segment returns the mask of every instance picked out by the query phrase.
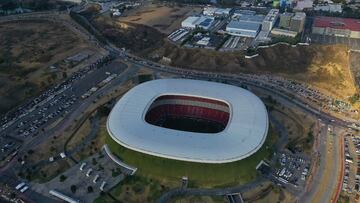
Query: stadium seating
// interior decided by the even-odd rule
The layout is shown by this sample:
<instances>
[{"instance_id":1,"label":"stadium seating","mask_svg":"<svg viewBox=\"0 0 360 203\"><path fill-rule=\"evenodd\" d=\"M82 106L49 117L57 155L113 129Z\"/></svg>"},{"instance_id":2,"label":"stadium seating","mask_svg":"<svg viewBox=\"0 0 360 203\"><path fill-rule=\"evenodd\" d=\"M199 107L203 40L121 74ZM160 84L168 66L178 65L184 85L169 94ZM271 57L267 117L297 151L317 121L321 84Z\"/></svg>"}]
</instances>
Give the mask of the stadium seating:
<instances>
[{"instance_id":1,"label":"stadium seating","mask_svg":"<svg viewBox=\"0 0 360 203\"><path fill-rule=\"evenodd\" d=\"M217 122L225 126L226 126L229 119L229 113L221 111L214 109L196 106L165 104L167 105L164 105L158 106L152 109L146 114L145 119L148 122L153 124L156 123L160 120L164 119L168 116L178 117L188 117L206 120Z\"/></svg>"}]
</instances>

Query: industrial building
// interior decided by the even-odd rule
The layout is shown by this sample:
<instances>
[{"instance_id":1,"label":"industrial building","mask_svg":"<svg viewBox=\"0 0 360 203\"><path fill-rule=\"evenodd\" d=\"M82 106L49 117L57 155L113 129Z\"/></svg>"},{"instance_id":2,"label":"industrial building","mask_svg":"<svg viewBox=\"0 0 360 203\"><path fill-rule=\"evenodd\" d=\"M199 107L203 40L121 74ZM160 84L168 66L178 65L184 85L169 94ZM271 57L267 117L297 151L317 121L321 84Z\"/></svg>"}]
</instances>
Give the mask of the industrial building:
<instances>
[{"instance_id":1,"label":"industrial building","mask_svg":"<svg viewBox=\"0 0 360 203\"><path fill-rule=\"evenodd\" d=\"M243 15L239 16L236 20L238 21L245 22L256 23L261 24L263 21L265 17L264 15Z\"/></svg>"},{"instance_id":2,"label":"industrial building","mask_svg":"<svg viewBox=\"0 0 360 203\"><path fill-rule=\"evenodd\" d=\"M232 18L235 19L241 16L246 15L256 15L256 12L251 10L235 10L233 13Z\"/></svg>"},{"instance_id":3,"label":"industrial building","mask_svg":"<svg viewBox=\"0 0 360 203\"><path fill-rule=\"evenodd\" d=\"M275 28L271 30L271 34L274 35L289 37L296 37L298 33L294 31L287 30L278 28Z\"/></svg>"},{"instance_id":4,"label":"industrial building","mask_svg":"<svg viewBox=\"0 0 360 203\"><path fill-rule=\"evenodd\" d=\"M260 30L261 24L256 22L248 22L232 20L226 27L226 30L228 34L236 36L246 37L255 38L259 32Z\"/></svg>"},{"instance_id":5,"label":"industrial building","mask_svg":"<svg viewBox=\"0 0 360 203\"><path fill-rule=\"evenodd\" d=\"M303 31L304 29L305 22L306 18L306 14L303 12L296 12L294 16L292 17L290 22L290 26L289 30L292 31L299 33Z\"/></svg>"},{"instance_id":6,"label":"industrial building","mask_svg":"<svg viewBox=\"0 0 360 203\"><path fill-rule=\"evenodd\" d=\"M360 19L342 18L331 17L317 16L319 17L315 17L313 25L312 32L315 34L328 35L341 37L356 38L360 38Z\"/></svg>"},{"instance_id":7,"label":"industrial building","mask_svg":"<svg viewBox=\"0 0 360 203\"><path fill-rule=\"evenodd\" d=\"M213 17L205 16L190 16L183 21L182 20L181 26L184 28L190 29L201 28L207 30L210 28L214 21L214 19Z\"/></svg>"},{"instance_id":8,"label":"industrial building","mask_svg":"<svg viewBox=\"0 0 360 203\"><path fill-rule=\"evenodd\" d=\"M281 15L280 13L280 18L279 27L281 28L285 28L289 29L290 27L291 18L292 18L294 14L292 13L282 13Z\"/></svg>"},{"instance_id":9,"label":"industrial building","mask_svg":"<svg viewBox=\"0 0 360 203\"><path fill-rule=\"evenodd\" d=\"M218 17L222 16L220 17L225 17L229 16L232 9L230 8L223 8L209 7L205 7L203 10L203 15L210 16Z\"/></svg>"},{"instance_id":10,"label":"industrial building","mask_svg":"<svg viewBox=\"0 0 360 203\"><path fill-rule=\"evenodd\" d=\"M256 13L245 10L237 13L240 14L235 17L233 15L233 19L226 27L226 32L231 35L245 37L255 38L260 31L261 27L261 25L264 19L264 15L253 15Z\"/></svg>"},{"instance_id":11,"label":"industrial building","mask_svg":"<svg viewBox=\"0 0 360 203\"><path fill-rule=\"evenodd\" d=\"M203 46L207 46L208 45L210 41L210 37L204 37L195 43L198 45Z\"/></svg>"},{"instance_id":12,"label":"industrial building","mask_svg":"<svg viewBox=\"0 0 360 203\"><path fill-rule=\"evenodd\" d=\"M265 17L262 23L262 30L266 31L270 31L273 27L277 20L279 15L279 10L277 9L271 9L267 15Z\"/></svg>"}]
</instances>

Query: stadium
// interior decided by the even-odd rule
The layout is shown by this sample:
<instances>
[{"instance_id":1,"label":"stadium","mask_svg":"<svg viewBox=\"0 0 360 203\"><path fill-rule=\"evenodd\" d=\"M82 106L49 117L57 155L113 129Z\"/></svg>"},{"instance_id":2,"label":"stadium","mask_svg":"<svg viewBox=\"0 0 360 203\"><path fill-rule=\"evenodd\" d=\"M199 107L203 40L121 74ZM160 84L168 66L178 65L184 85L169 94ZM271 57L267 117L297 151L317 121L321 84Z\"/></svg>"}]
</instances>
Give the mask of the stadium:
<instances>
[{"instance_id":1,"label":"stadium","mask_svg":"<svg viewBox=\"0 0 360 203\"><path fill-rule=\"evenodd\" d=\"M107 130L112 140L123 147L144 154L173 160L202 163L221 164L233 162L247 158L259 150L264 143L268 132L268 116L265 106L259 98L247 90L234 86L213 82L183 79L161 79L143 83L131 89L119 100L110 113L107 123Z\"/></svg>"}]
</instances>

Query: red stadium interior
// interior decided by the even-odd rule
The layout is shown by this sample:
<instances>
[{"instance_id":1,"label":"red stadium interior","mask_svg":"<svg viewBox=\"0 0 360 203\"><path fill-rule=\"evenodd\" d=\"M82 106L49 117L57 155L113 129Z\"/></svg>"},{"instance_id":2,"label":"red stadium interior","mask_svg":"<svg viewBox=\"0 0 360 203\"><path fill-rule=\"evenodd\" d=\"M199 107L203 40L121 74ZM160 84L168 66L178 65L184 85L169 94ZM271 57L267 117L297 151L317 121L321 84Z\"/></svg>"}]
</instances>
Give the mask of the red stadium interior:
<instances>
[{"instance_id":1,"label":"red stadium interior","mask_svg":"<svg viewBox=\"0 0 360 203\"><path fill-rule=\"evenodd\" d=\"M156 126L177 130L204 133L217 133L223 131L228 123L230 115L230 110L228 105L224 102L211 99L192 96L176 95L163 95L154 100L154 101L149 108L145 116L145 121Z\"/></svg>"}]
</instances>

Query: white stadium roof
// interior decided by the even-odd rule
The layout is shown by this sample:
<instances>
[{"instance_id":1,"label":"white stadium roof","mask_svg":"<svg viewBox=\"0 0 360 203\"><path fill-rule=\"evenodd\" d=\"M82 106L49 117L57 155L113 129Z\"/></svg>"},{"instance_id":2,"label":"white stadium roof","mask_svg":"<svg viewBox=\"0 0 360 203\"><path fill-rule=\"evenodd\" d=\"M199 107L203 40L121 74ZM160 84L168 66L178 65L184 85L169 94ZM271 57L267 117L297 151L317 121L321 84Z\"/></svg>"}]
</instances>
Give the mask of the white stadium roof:
<instances>
[{"instance_id":1,"label":"white stadium roof","mask_svg":"<svg viewBox=\"0 0 360 203\"><path fill-rule=\"evenodd\" d=\"M108 118L107 125L108 132L113 139L121 145L132 150L160 157L186 161L208 163L224 163L231 162L243 159L255 153L263 144L266 138L268 127L268 117L266 109L264 105L260 99L252 93L244 89L234 86L219 83L203 81L183 79L161 79L140 84L129 91L119 100L112 110ZM218 133L201 133L182 131L160 127L147 123L144 118L147 110L156 98L162 95L182 95L199 97L222 101L228 104L230 109L230 116L229 121L224 130Z\"/></svg>"}]
</instances>

